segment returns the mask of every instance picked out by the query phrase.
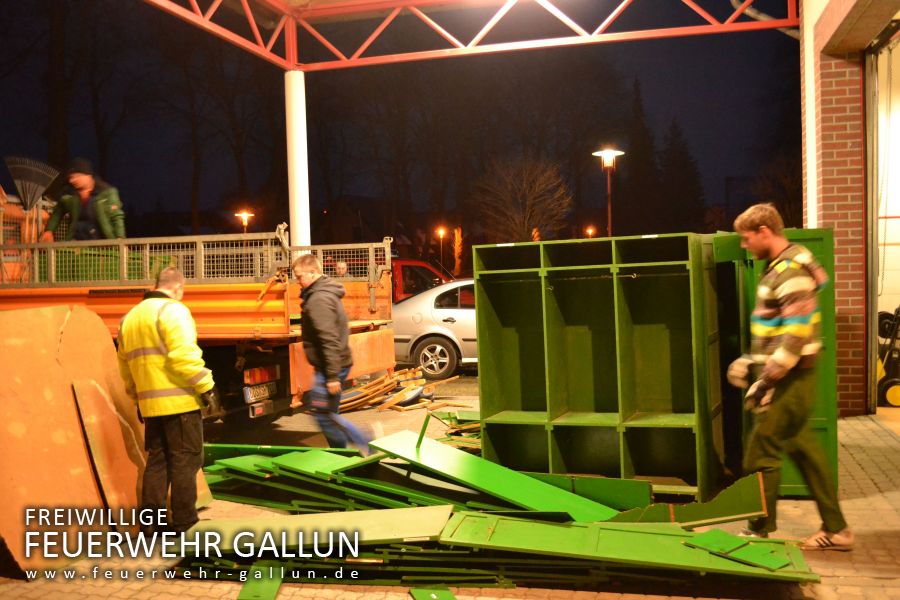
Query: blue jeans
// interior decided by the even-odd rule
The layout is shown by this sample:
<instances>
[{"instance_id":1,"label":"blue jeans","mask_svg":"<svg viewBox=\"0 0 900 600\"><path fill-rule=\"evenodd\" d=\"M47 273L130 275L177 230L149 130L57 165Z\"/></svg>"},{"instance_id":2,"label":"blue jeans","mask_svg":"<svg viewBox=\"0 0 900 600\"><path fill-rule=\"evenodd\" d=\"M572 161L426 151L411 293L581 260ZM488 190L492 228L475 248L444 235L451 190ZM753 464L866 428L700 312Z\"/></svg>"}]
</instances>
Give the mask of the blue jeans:
<instances>
[{"instance_id":1,"label":"blue jeans","mask_svg":"<svg viewBox=\"0 0 900 600\"><path fill-rule=\"evenodd\" d=\"M348 420L339 414L341 393L329 394L326 385L326 377L324 373L315 369L313 386L310 392L310 400L312 412L328 442L330 447L341 448L346 448L348 440L361 449L367 449L370 439L363 434ZM349 372L349 368L343 368L338 375L342 386Z\"/></svg>"}]
</instances>

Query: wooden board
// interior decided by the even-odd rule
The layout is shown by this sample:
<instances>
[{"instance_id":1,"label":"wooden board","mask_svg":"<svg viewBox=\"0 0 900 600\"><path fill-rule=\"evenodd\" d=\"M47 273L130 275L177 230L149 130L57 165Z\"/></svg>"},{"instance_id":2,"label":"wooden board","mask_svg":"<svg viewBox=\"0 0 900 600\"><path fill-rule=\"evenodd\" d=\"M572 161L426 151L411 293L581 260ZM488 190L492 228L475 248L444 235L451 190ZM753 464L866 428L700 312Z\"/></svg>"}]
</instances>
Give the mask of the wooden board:
<instances>
[{"instance_id":1,"label":"wooden board","mask_svg":"<svg viewBox=\"0 0 900 600\"><path fill-rule=\"evenodd\" d=\"M114 509L127 509L139 506L139 479L145 465L145 458L134 431L117 413L109 393L93 380L77 380L72 384L94 467L108 507Z\"/></svg>"},{"instance_id":2,"label":"wooden board","mask_svg":"<svg viewBox=\"0 0 900 600\"><path fill-rule=\"evenodd\" d=\"M38 554L27 558L24 551L25 507L102 507L100 490L95 480L72 391L71 380L59 360L61 339L72 317L69 307L48 308L0 312L1 347L3 356L16 358L0 361L0 454L0 478L3 500L0 504L0 533L20 568L60 566L66 559L47 559ZM95 329L82 343L87 351L92 343L112 343L109 333L98 317L94 316Z\"/></svg>"},{"instance_id":3,"label":"wooden board","mask_svg":"<svg viewBox=\"0 0 900 600\"><path fill-rule=\"evenodd\" d=\"M385 328L376 330L353 334L349 336L348 343L352 353L354 363L348 375L349 380L364 375L392 369L395 367L393 341L393 330ZM307 360L301 343L290 344L291 376L291 386L292 394L299 395L311 389L314 370Z\"/></svg>"}]
</instances>

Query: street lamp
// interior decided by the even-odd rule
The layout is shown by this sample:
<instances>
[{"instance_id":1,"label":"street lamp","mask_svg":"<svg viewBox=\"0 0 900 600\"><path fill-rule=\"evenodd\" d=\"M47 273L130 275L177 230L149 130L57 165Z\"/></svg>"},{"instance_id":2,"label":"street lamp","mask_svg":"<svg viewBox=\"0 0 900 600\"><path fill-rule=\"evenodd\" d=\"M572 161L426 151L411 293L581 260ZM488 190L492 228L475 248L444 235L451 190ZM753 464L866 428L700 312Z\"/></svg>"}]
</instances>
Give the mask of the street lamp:
<instances>
[{"instance_id":1,"label":"street lamp","mask_svg":"<svg viewBox=\"0 0 900 600\"><path fill-rule=\"evenodd\" d=\"M248 225L250 219L256 215L253 213L251 213L246 210L242 210L241 212L235 213L234 217L235 216L241 219L242 224L243 228L243 233L246 234Z\"/></svg>"},{"instance_id":2,"label":"street lamp","mask_svg":"<svg viewBox=\"0 0 900 600\"><path fill-rule=\"evenodd\" d=\"M592 225L590 225L585 228L584 232L587 238L592 238L596 232L596 228Z\"/></svg>"},{"instance_id":3,"label":"street lamp","mask_svg":"<svg viewBox=\"0 0 900 600\"><path fill-rule=\"evenodd\" d=\"M592 153L592 155L601 158L601 164L603 169L607 174L607 237L612 237L612 196L611 175L615 168L615 163L618 156L624 155L624 152L613 148L605 148Z\"/></svg>"},{"instance_id":4,"label":"street lamp","mask_svg":"<svg viewBox=\"0 0 900 600\"><path fill-rule=\"evenodd\" d=\"M446 230L444 226L440 226L436 231L437 235L439 236L440 242L440 255L439 262L443 271L443 240L446 234Z\"/></svg>"}]
</instances>

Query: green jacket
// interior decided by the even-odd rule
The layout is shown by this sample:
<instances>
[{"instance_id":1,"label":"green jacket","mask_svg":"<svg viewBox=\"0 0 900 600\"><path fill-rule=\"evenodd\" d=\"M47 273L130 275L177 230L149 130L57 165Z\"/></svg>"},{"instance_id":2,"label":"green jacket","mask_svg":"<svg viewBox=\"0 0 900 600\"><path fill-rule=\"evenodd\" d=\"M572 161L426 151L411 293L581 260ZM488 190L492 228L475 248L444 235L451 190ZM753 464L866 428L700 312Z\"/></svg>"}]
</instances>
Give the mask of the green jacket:
<instances>
[{"instance_id":1,"label":"green jacket","mask_svg":"<svg viewBox=\"0 0 900 600\"><path fill-rule=\"evenodd\" d=\"M94 199L96 218L102 237L108 239L125 238L124 214L118 192L116 188L108 185L98 179L96 183ZM59 200L47 224L47 230L55 232L65 214L71 215L66 241L74 239L77 222L82 205L78 193L66 193ZM70 187L66 192L73 192Z\"/></svg>"}]
</instances>

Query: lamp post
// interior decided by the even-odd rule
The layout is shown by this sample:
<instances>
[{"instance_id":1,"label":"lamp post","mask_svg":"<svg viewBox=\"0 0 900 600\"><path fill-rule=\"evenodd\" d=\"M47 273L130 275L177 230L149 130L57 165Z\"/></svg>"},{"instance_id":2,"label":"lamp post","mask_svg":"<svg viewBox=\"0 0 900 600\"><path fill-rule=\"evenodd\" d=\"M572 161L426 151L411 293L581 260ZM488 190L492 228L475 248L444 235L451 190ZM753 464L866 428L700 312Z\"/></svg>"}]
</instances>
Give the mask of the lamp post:
<instances>
[{"instance_id":1,"label":"lamp post","mask_svg":"<svg viewBox=\"0 0 900 600\"><path fill-rule=\"evenodd\" d=\"M601 158L601 164L603 169L607 174L607 237L612 237L612 196L611 175L615 168L615 163L618 156L624 155L624 152L613 148L605 148L592 153L592 155Z\"/></svg>"},{"instance_id":2,"label":"lamp post","mask_svg":"<svg viewBox=\"0 0 900 600\"><path fill-rule=\"evenodd\" d=\"M246 210L242 210L234 215L240 219L242 223L243 229L243 233L246 234L248 225L250 219L256 215L253 213L251 213Z\"/></svg>"},{"instance_id":3,"label":"lamp post","mask_svg":"<svg viewBox=\"0 0 900 600\"><path fill-rule=\"evenodd\" d=\"M594 226L593 225L589 225L585 228L584 232L587 238L592 238L596 232L596 230Z\"/></svg>"},{"instance_id":4,"label":"lamp post","mask_svg":"<svg viewBox=\"0 0 900 600\"><path fill-rule=\"evenodd\" d=\"M440 251L439 262L443 271L443 240L446 234L446 230L444 226L440 226L436 231L439 237L440 243L440 247L439 245Z\"/></svg>"}]
</instances>

